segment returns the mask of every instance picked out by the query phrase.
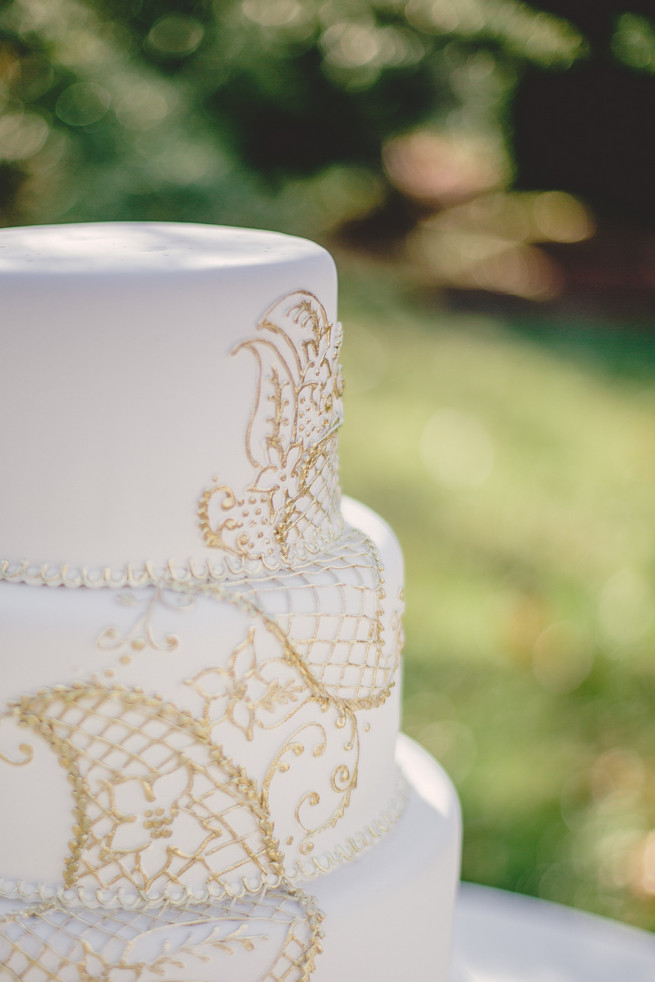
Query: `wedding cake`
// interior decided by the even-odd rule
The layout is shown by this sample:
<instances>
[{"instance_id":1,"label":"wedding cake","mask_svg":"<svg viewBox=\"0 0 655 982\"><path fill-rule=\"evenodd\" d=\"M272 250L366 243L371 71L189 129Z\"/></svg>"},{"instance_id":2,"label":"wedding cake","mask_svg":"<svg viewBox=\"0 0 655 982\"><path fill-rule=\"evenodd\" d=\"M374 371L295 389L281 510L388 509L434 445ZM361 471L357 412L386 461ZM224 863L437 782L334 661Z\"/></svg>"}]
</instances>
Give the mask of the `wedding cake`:
<instances>
[{"instance_id":1,"label":"wedding cake","mask_svg":"<svg viewBox=\"0 0 655 982\"><path fill-rule=\"evenodd\" d=\"M447 982L451 919L459 865L460 814L452 787L434 760L398 734L403 570L399 546L387 525L362 505L340 498L336 449L342 409L335 269L329 254L309 241L268 232L175 224L107 224L7 229L0 232L1 349L0 504L0 978L33 982L199 982L364 982Z\"/></svg>"}]
</instances>

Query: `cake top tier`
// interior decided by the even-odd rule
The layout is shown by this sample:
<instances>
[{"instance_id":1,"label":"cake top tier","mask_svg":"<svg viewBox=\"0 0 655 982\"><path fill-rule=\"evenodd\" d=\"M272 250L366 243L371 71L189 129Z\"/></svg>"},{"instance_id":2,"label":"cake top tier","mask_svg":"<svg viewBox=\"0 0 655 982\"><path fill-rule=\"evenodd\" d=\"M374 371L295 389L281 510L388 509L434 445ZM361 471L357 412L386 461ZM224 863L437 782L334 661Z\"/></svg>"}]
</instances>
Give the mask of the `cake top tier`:
<instances>
[{"instance_id":1,"label":"cake top tier","mask_svg":"<svg viewBox=\"0 0 655 982\"><path fill-rule=\"evenodd\" d=\"M238 272L241 267L255 267L260 271L293 263L332 262L321 247L305 239L273 232L206 225L131 222L109 223L19 227L3 229L0 238L0 270L2 274L52 276L59 278L70 276L145 276L165 277L183 272L210 272L216 275L225 270Z\"/></svg>"},{"instance_id":2,"label":"cake top tier","mask_svg":"<svg viewBox=\"0 0 655 982\"><path fill-rule=\"evenodd\" d=\"M336 323L336 273L330 255L312 242L276 233L180 224L107 223L0 230L0 293L3 311L0 380L4 411L0 425L0 577L35 582L120 585L157 579L164 574L180 579L218 578L295 563L320 550L342 532L335 435L341 421L340 330Z\"/></svg>"}]
</instances>

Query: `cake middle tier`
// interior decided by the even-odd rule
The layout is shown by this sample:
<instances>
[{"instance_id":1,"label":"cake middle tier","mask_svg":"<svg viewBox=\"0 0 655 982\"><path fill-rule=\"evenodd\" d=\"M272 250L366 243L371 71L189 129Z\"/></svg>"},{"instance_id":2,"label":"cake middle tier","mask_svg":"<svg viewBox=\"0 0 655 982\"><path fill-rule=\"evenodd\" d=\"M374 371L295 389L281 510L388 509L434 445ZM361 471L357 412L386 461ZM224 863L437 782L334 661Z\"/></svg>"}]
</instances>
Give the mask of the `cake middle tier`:
<instances>
[{"instance_id":1,"label":"cake middle tier","mask_svg":"<svg viewBox=\"0 0 655 982\"><path fill-rule=\"evenodd\" d=\"M350 524L331 548L289 570L191 587L170 581L143 587L80 589L0 582L0 647L3 657L0 706L0 894L26 898L58 896L88 902L142 904L147 900L205 898L309 876L350 858L386 831L402 808L402 793L393 757L398 726L403 557L389 527L363 506L348 501L344 513Z\"/></svg>"}]
</instances>

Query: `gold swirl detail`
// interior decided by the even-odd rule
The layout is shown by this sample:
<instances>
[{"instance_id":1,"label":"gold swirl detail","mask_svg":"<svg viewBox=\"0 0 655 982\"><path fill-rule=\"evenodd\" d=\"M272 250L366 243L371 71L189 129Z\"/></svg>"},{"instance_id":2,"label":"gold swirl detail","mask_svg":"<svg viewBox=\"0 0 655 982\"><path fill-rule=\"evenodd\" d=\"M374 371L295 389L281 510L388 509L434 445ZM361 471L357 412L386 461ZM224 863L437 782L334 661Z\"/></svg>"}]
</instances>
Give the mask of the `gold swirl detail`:
<instances>
[{"instance_id":1,"label":"gold swirl detail","mask_svg":"<svg viewBox=\"0 0 655 982\"><path fill-rule=\"evenodd\" d=\"M18 749L24 756L24 759L20 760L13 760L1 752L0 753L0 761L14 767L21 767L30 763L34 757L34 749L30 744L20 743Z\"/></svg>"}]
</instances>

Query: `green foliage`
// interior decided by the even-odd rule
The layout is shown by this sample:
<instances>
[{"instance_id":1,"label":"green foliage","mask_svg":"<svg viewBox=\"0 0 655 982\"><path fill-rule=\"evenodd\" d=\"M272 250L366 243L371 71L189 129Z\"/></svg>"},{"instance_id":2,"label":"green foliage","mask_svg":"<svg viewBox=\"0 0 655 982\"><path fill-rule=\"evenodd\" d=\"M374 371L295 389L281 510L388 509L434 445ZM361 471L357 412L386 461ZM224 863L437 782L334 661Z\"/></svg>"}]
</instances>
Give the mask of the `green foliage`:
<instances>
[{"instance_id":1,"label":"green foliage","mask_svg":"<svg viewBox=\"0 0 655 982\"><path fill-rule=\"evenodd\" d=\"M583 40L569 25L514 0L285 0L8 0L0 11L0 161L5 169L0 217L5 223L143 217L278 225L302 230L330 226L380 204L387 192L380 153L387 140L429 118L446 118L476 99L461 67L483 50L510 75L521 62L568 64L583 51ZM362 201L344 189L352 182L359 188L368 183L374 190ZM336 172L340 191L332 198Z\"/></svg>"},{"instance_id":2,"label":"green foliage","mask_svg":"<svg viewBox=\"0 0 655 982\"><path fill-rule=\"evenodd\" d=\"M655 555L655 470L653 463L655 341L623 325L620 345L611 324L548 324L530 328L491 316L447 313L417 304L389 277L358 274L344 262L341 276L346 420L341 437L343 489L375 507L398 532L406 559L405 729L443 761L461 792L465 825L463 877L579 906L651 928L655 927L655 760L653 734L655 697L653 559Z\"/></svg>"}]
</instances>

